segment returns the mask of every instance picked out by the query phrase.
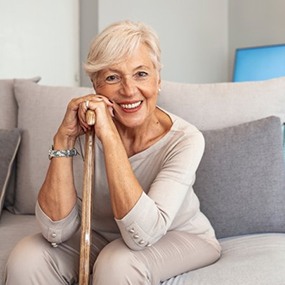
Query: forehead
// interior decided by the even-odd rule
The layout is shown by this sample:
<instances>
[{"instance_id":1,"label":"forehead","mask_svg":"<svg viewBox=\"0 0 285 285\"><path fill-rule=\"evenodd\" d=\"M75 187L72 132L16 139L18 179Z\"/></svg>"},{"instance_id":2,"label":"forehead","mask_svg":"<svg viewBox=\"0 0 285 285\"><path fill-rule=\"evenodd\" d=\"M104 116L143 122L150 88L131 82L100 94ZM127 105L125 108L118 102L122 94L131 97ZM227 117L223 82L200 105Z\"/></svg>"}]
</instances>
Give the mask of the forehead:
<instances>
[{"instance_id":1,"label":"forehead","mask_svg":"<svg viewBox=\"0 0 285 285\"><path fill-rule=\"evenodd\" d=\"M155 68L150 55L150 51L148 47L142 44L141 44L129 55L128 55L120 61L120 62L109 65L104 71L110 70L115 71L122 71L120 72L128 71L132 71L141 68L146 68L151 69Z\"/></svg>"}]
</instances>

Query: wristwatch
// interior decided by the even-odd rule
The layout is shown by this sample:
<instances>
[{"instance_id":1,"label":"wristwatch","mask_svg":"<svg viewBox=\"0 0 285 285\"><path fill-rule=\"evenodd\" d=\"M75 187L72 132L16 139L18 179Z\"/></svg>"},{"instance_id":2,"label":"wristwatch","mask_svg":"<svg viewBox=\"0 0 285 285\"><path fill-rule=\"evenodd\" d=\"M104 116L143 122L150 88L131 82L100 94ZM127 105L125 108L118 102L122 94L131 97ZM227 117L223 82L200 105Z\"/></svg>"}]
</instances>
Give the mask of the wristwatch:
<instances>
[{"instance_id":1,"label":"wristwatch","mask_svg":"<svg viewBox=\"0 0 285 285\"><path fill-rule=\"evenodd\" d=\"M71 157L75 156L79 154L77 150L75 148L66 150L54 150L53 145L52 147L49 151L48 156L51 161L52 158L65 157Z\"/></svg>"}]
</instances>

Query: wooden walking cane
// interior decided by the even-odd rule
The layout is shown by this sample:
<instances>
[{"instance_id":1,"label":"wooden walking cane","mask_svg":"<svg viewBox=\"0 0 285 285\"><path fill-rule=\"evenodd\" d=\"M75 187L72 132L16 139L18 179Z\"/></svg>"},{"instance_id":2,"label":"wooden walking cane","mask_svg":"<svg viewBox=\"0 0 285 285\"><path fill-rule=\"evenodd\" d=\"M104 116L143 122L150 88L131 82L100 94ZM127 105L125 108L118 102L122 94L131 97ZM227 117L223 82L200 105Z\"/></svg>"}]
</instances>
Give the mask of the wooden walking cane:
<instances>
[{"instance_id":1,"label":"wooden walking cane","mask_svg":"<svg viewBox=\"0 0 285 285\"><path fill-rule=\"evenodd\" d=\"M89 285L90 269L90 257L91 235L91 225L92 203L92 193L94 186L95 157L94 140L95 134L93 126L91 129L86 132L85 143L85 149L84 172L83 182L82 205L81 230L80 256L79 273L79 285ZM91 110L87 110L86 115L86 120L88 125L91 126L95 124L95 113Z\"/></svg>"}]
</instances>

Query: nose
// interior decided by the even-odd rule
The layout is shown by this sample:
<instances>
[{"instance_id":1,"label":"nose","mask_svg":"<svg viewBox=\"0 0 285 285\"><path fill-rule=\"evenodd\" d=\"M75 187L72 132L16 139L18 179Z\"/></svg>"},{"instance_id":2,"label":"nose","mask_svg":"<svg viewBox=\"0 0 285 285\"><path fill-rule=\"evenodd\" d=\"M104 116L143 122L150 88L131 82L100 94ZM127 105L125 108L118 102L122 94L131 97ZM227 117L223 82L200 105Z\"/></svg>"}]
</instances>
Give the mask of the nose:
<instances>
[{"instance_id":1,"label":"nose","mask_svg":"<svg viewBox=\"0 0 285 285\"><path fill-rule=\"evenodd\" d=\"M122 79L121 86L121 93L122 95L130 97L134 95L136 91L136 82L130 77L124 77L124 79Z\"/></svg>"}]
</instances>

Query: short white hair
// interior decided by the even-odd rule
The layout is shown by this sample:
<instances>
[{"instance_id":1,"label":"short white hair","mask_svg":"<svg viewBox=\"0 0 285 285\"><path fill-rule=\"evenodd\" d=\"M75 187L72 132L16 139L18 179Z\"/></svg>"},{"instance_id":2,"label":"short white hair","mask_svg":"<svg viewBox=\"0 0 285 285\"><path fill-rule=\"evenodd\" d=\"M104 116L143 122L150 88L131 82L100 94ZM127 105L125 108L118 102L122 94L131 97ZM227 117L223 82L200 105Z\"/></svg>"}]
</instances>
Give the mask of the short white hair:
<instances>
[{"instance_id":1,"label":"short white hair","mask_svg":"<svg viewBox=\"0 0 285 285\"><path fill-rule=\"evenodd\" d=\"M159 39L156 33L152 28L141 22L122 21L113 24L104 29L94 40L91 44L87 60L84 66L86 72L91 79L96 79L98 72L112 65L117 64L125 60L125 58L133 52L140 44L144 44L150 50L150 58L158 72L160 72L161 66L161 53Z\"/></svg>"}]
</instances>

